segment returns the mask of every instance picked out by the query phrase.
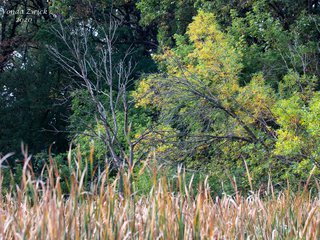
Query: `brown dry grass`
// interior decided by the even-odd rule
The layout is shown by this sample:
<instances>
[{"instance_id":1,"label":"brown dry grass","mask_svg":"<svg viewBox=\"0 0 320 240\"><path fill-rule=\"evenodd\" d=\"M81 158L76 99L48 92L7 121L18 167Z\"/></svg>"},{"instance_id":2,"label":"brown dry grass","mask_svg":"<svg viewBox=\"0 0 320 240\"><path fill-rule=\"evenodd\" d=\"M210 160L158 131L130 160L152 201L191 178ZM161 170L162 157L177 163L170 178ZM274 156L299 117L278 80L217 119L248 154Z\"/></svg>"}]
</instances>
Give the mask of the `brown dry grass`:
<instances>
[{"instance_id":1,"label":"brown dry grass","mask_svg":"<svg viewBox=\"0 0 320 240\"><path fill-rule=\"evenodd\" d=\"M247 197L238 194L234 196L212 197L208 184L205 182L199 186L199 193L194 196L190 183L185 183L183 174L178 173L178 190L173 193L165 177L155 180L152 191L146 196L140 196L130 193L129 184L125 184L125 192L122 197L117 190L118 178L112 182L107 180L108 173L104 172L96 182L91 184L89 192L83 183L85 172L77 169L72 173L70 185L72 193L66 198L61 192L58 172L51 158L51 164L48 168L48 177L45 182L37 180L33 177L32 170L28 168L30 159L26 157L21 185L0 198L0 239L7 239L320 239L320 199L313 197L306 190L298 195L292 195L289 190L275 196L271 188L270 195L262 197L256 192ZM124 182L127 183L128 175L124 174ZM0 187L3 178L0 170Z\"/></svg>"}]
</instances>

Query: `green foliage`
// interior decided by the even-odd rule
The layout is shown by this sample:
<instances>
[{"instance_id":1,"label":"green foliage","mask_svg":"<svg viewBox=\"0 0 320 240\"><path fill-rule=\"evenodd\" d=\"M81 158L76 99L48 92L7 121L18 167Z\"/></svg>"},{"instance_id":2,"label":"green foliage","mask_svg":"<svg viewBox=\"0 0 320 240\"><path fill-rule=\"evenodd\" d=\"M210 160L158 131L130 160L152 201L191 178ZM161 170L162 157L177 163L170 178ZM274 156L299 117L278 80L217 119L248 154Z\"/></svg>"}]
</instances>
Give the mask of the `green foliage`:
<instances>
[{"instance_id":1,"label":"green foliage","mask_svg":"<svg viewBox=\"0 0 320 240\"><path fill-rule=\"evenodd\" d=\"M48 59L48 54L46 50L42 48L42 54L35 52L31 55L23 66L1 74L0 79L1 90L0 99L0 126L0 152L5 153L13 151L20 152L20 145L22 140L28 144L30 152L35 153L46 149L54 142L56 142L55 149L66 149L65 134L55 131L56 129L60 130L64 128L66 124L62 116L67 113L64 103L65 93L63 89L63 83L65 79L54 63ZM22 59L17 58L17 63Z\"/></svg>"},{"instance_id":2,"label":"green foliage","mask_svg":"<svg viewBox=\"0 0 320 240\"><path fill-rule=\"evenodd\" d=\"M290 98L279 101L274 111L274 112L277 117L277 121L281 127L281 128L277 130L278 136L277 142L275 148L275 153L278 154L291 157L302 164L297 167L303 168L308 160L312 163L319 165L319 114L319 92L315 92L313 98L311 98L309 102L305 103L303 101L298 95L294 95Z\"/></svg>"},{"instance_id":3,"label":"green foliage","mask_svg":"<svg viewBox=\"0 0 320 240\"><path fill-rule=\"evenodd\" d=\"M96 115L95 107L87 91L81 90L77 90L72 93L72 113L70 117L70 123L68 127L71 134L73 143L80 146L81 152L84 156L89 157L91 146L94 145L94 158L96 163L101 166L104 165L110 156L103 140L105 132L104 128L102 127L102 123L97 120L98 119ZM150 114L141 108L132 108L129 113L129 118L131 123L130 136L134 139L139 137L146 129L150 125L151 119ZM123 145L127 145L127 140L124 134L124 111L120 108L117 112L119 139ZM105 96L101 94L100 99L105 106L108 106L110 100ZM136 159L140 158L144 151L139 152L139 147L137 147ZM112 122L112 116L108 115L107 120Z\"/></svg>"},{"instance_id":4,"label":"green foliage","mask_svg":"<svg viewBox=\"0 0 320 240\"><path fill-rule=\"evenodd\" d=\"M140 22L143 26L155 25L158 31L157 40L161 46L170 46L174 45L174 40L173 36L176 34L184 34L188 25L191 21L192 17L195 13L194 0L179 0L175 1L167 0L140 0L136 5L141 12L142 16Z\"/></svg>"},{"instance_id":5,"label":"green foliage","mask_svg":"<svg viewBox=\"0 0 320 240\"><path fill-rule=\"evenodd\" d=\"M157 119L157 125L166 124L171 130L171 136L167 142L173 153L164 155L174 162L184 162L188 167L202 169L218 178L228 171L240 181L239 187L246 190L252 182L262 187L267 183L269 174L277 181L282 182L286 179L292 180L296 177L306 176L318 161L319 143L312 134L318 134L319 120L318 105L315 104L317 97L316 91L318 83L317 71L312 70L319 63L313 61L313 54L318 54L312 46L312 40L307 42L302 38L298 40L295 35L299 28L292 24L292 32L286 30L281 21L266 10L266 2L260 0L252 5L252 9L245 14L232 12L232 22L224 32L213 13L200 10L186 30L186 36L175 35L176 47L167 50L155 57L165 75L153 75L141 81L134 95L138 106L144 106L160 113ZM252 175L250 183L247 179L247 172L244 168L245 161ZM300 17L294 22L299 26L306 18ZM162 153L158 151L158 158L163 159ZM175 148L180 149L179 153L175 152ZM281 161L287 162L284 166Z\"/></svg>"}]
</instances>

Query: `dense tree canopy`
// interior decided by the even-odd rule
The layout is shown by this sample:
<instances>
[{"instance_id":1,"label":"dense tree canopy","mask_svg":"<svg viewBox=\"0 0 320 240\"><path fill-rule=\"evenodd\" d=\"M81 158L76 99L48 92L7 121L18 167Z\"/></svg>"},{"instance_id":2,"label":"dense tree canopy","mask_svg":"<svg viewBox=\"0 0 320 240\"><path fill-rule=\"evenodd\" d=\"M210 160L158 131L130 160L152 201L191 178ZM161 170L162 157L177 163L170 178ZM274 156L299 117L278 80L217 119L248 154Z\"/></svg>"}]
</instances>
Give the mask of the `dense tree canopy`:
<instances>
[{"instance_id":1,"label":"dense tree canopy","mask_svg":"<svg viewBox=\"0 0 320 240\"><path fill-rule=\"evenodd\" d=\"M169 168L181 164L190 169L212 176L214 184L236 176L243 188L248 188L247 166L252 173L252 181L259 186L264 186L271 175L280 185L288 180L304 179L315 165L319 168L314 172L318 178L320 163L320 64L320 1L258 0L213 1L203 0L172 1L162 0L123 0L13 1L2 0L0 7L0 155L12 151L19 152L21 141L25 142L36 156L33 165L43 164L43 157L49 148L56 156L57 162L63 166L67 148L82 152L84 159L90 158L95 168L112 165L115 170L135 166L139 169L152 155L158 164Z\"/></svg>"},{"instance_id":2,"label":"dense tree canopy","mask_svg":"<svg viewBox=\"0 0 320 240\"><path fill-rule=\"evenodd\" d=\"M158 114L159 128L165 125L171 129L172 141L168 140L169 148L173 153L180 149L180 155L170 153L162 157L165 159L172 158L185 162L190 166L210 169L209 171L221 177L225 170L231 169L234 174L245 176L245 168L239 168L246 160L253 171L253 177L258 182L268 177L268 173L274 174L278 179L307 174L315 163L319 167L319 151L314 121L319 122L320 116L316 109L319 86L319 49L317 41L319 40L319 18L317 14L317 4L304 8L291 6L287 10L294 11L297 16L283 19L275 9L280 3L271 3L264 1L254 1L243 9L244 5L231 9L227 17L231 21L226 23L221 16L222 12L216 9L212 11L206 9L198 12L183 35L174 35L175 47L166 50L154 57L163 73L148 77L140 82L137 90L134 94L138 106L154 109ZM309 30L306 37L306 28ZM287 6L285 1L282 6Z\"/></svg>"}]
</instances>

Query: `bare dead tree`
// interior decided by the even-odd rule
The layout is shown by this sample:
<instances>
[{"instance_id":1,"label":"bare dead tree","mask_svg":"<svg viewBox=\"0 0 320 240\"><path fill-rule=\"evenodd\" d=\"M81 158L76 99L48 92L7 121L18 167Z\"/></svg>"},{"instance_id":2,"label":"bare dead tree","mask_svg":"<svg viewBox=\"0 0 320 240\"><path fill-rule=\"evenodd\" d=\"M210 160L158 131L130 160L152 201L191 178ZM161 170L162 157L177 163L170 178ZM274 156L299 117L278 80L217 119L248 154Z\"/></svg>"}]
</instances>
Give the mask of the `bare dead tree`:
<instances>
[{"instance_id":1,"label":"bare dead tree","mask_svg":"<svg viewBox=\"0 0 320 240\"><path fill-rule=\"evenodd\" d=\"M93 23L89 21L82 21L75 24L67 24L61 18L57 18L57 25L51 29L60 42L60 45L52 45L48 46L50 52L56 61L75 79L77 79L79 85L88 92L91 99L95 107L95 114L97 120L103 127L105 133L98 135L105 145L109 155L109 160L116 169L121 170L127 163L131 169L134 164L134 148L140 138L135 141L130 137L131 127L129 116L130 105L128 97L128 88L132 82L131 76L134 66L129 58L132 53L132 49L128 49L119 60L115 60L116 49L114 45L116 41L117 30L120 23L111 16L104 26L94 27ZM99 38L98 44L92 44L92 38ZM100 99L103 96L108 99L107 104ZM125 136L126 143L120 140L120 136ZM119 124L122 124L123 133L121 133ZM120 114L123 120L120 120Z\"/></svg>"}]
</instances>

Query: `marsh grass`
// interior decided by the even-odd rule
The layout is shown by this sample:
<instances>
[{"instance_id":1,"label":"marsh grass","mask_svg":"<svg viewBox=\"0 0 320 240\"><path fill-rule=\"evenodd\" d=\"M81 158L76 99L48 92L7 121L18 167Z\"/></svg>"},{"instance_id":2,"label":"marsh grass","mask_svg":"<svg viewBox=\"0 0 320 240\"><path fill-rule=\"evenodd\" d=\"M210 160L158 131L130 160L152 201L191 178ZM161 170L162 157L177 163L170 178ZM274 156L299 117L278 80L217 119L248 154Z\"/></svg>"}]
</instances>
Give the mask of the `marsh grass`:
<instances>
[{"instance_id":1,"label":"marsh grass","mask_svg":"<svg viewBox=\"0 0 320 240\"><path fill-rule=\"evenodd\" d=\"M238 193L235 185L235 194L231 196L225 195L217 197L211 192L207 181L199 184L196 196L194 193L192 179L187 183L183 169L177 169L177 182L173 185L166 176L150 179L153 183L151 191L145 195L137 194L129 185L130 171L123 173L124 191L120 195L118 189L119 175L113 180L108 179L108 169L104 170L100 176L90 183L85 183L85 177L92 162L90 158L87 165L80 169L79 164L71 171L68 196L61 191L59 170L50 156L50 163L45 168L46 177L35 178L30 162L31 158L25 152L21 184L12 188L4 195L0 196L0 239L320 239L320 201L318 197L311 195L306 186L299 194L293 194L289 189L276 195L270 183L266 192L253 192L249 195L243 196ZM79 159L72 159L70 154L68 160L70 168L72 160L79 163ZM0 189L2 185L3 177L0 169ZM158 176L154 168L154 176Z\"/></svg>"}]
</instances>

